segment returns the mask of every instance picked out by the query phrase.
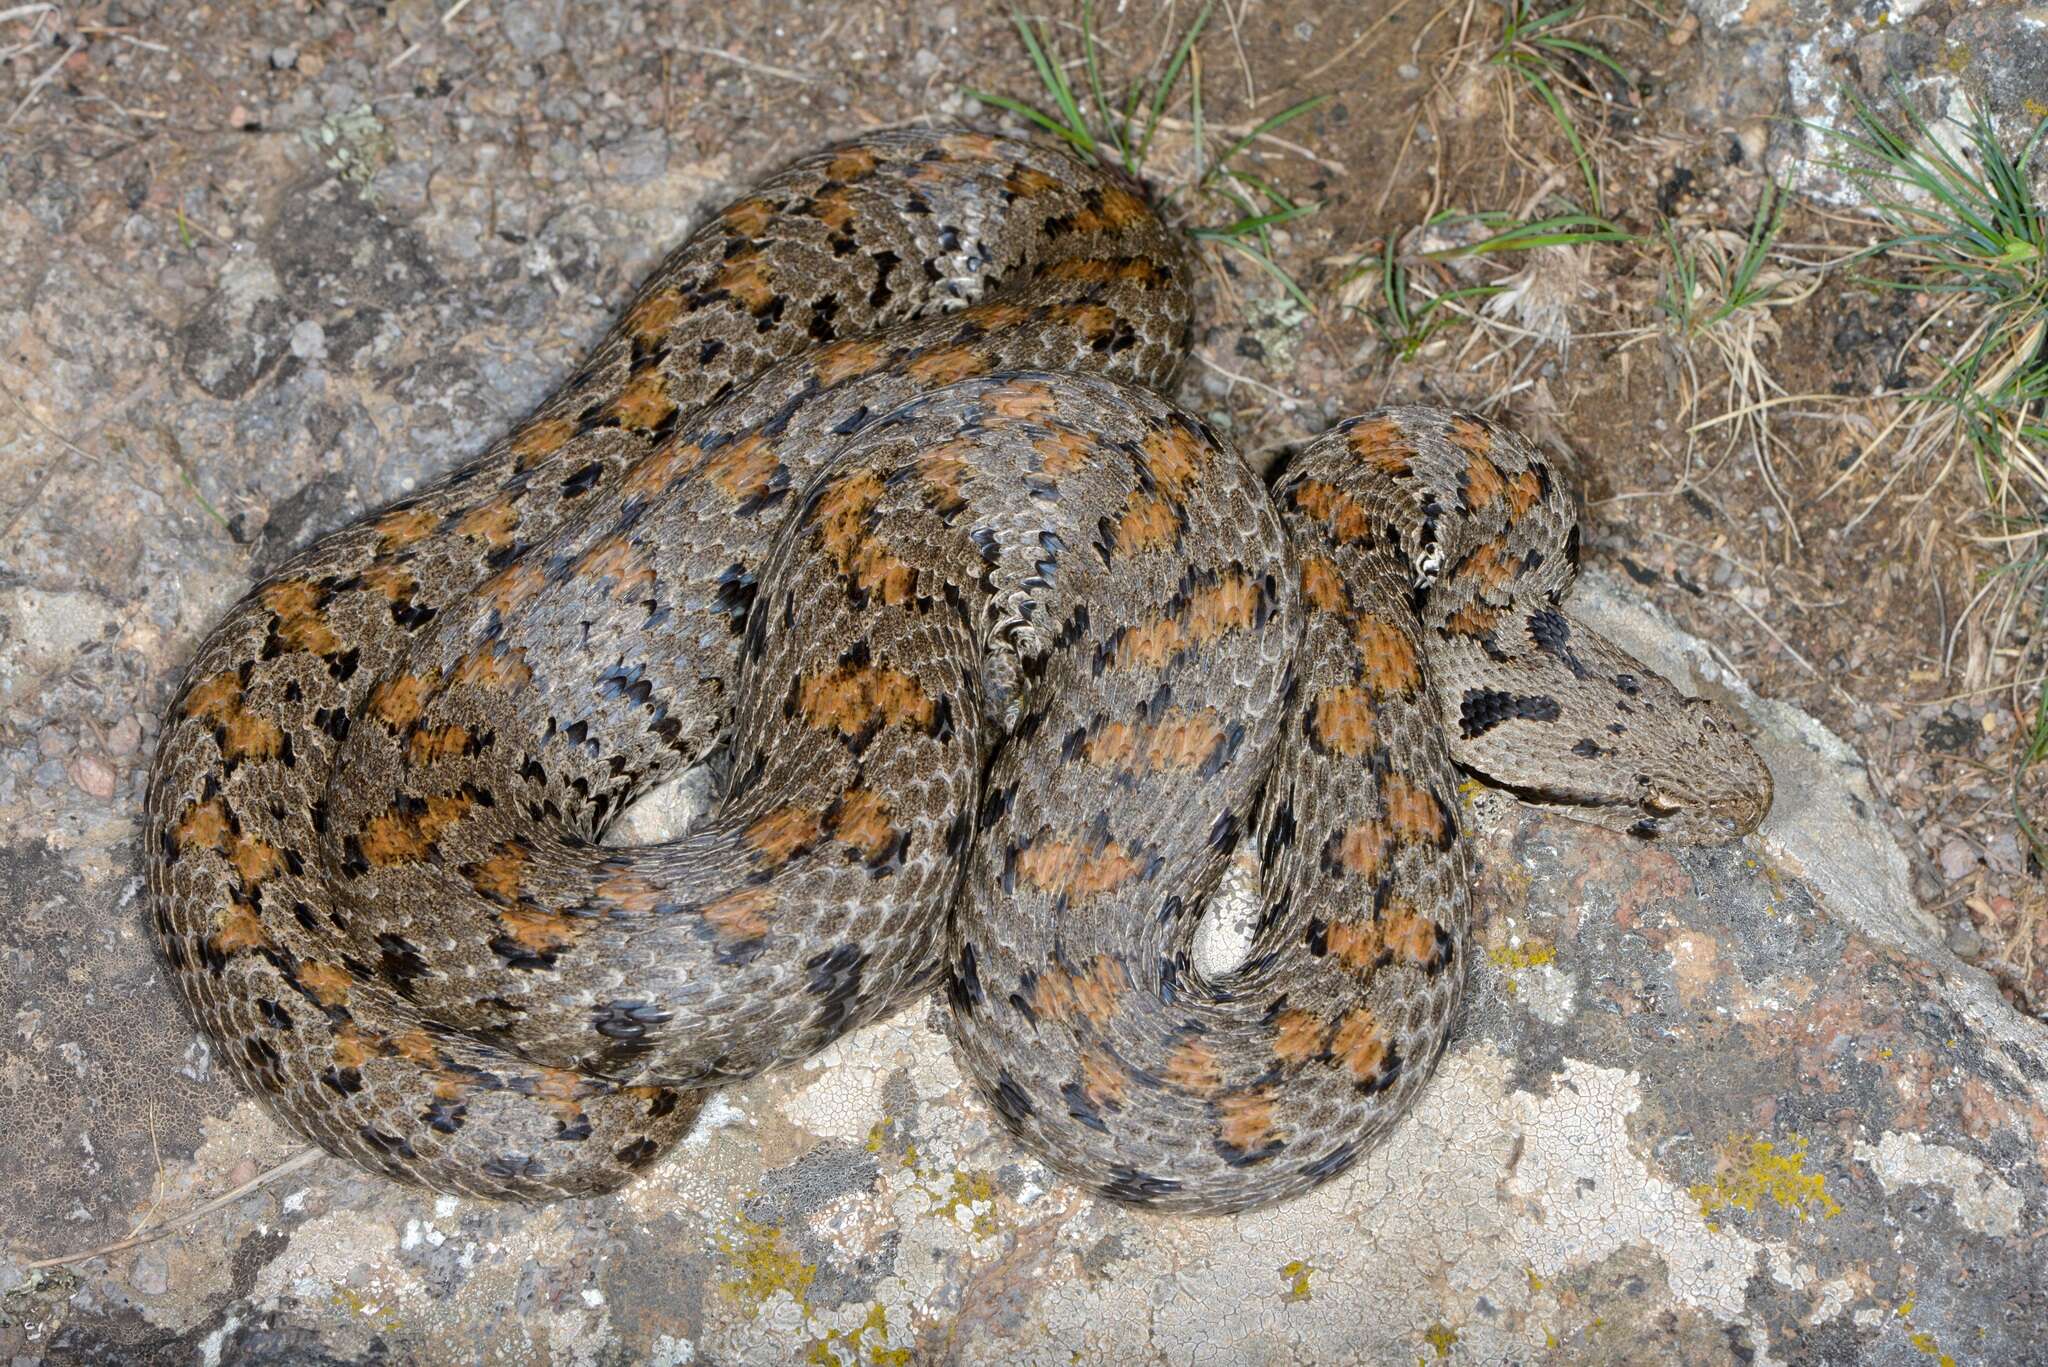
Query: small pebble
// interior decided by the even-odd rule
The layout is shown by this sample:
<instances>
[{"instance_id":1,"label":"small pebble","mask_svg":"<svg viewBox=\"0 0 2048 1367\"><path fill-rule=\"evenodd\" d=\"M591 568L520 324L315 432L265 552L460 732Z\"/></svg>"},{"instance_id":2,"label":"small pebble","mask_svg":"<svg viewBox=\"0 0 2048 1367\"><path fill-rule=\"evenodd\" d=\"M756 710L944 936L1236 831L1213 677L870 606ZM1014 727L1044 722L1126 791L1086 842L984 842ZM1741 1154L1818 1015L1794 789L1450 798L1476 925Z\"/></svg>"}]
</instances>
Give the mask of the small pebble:
<instances>
[{"instance_id":1,"label":"small pebble","mask_svg":"<svg viewBox=\"0 0 2048 1367\"><path fill-rule=\"evenodd\" d=\"M1982 937L1967 920L1959 920L1950 926L1946 938L1948 948L1959 957L1968 960L1973 960L1982 954L1984 947Z\"/></svg>"},{"instance_id":2,"label":"small pebble","mask_svg":"<svg viewBox=\"0 0 2048 1367\"><path fill-rule=\"evenodd\" d=\"M1977 867L1980 858L1974 846L1960 835L1952 835L1943 844L1937 857L1937 863L1944 878L1952 883L1965 877Z\"/></svg>"},{"instance_id":3,"label":"small pebble","mask_svg":"<svg viewBox=\"0 0 2048 1367\"><path fill-rule=\"evenodd\" d=\"M70 748L69 738L61 728L51 727L43 730L38 734L37 743L40 753L47 757L61 755Z\"/></svg>"},{"instance_id":4,"label":"small pebble","mask_svg":"<svg viewBox=\"0 0 2048 1367\"><path fill-rule=\"evenodd\" d=\"M1397 74L1401 79L1411 81L1419 79L1422 73L1419 67L1412 63L1403 63L1397 67Z\"/></svg>"},{"instance_id":5,"label":"small pebble","mask_svg":"<svg viewBox=\"0 0 2048 1367\"><path fill-rule=\"evenodd\" d=\"M68 769L74 785L90 796L102 800L110 799L114 795L116 777L114 769L105 760L94 754L80 753L71 760Z\"/></svg>"},{"instance_id":6,"label":"small pebble","mask_svg":"<svg viewBox=\"0 0 2048 1367\"><path fill-rule=\"evenodd\" d=\"M139 1293L150 1296L163 1295L168 1289L169 1282L167 1261L162 1251L149 1246L137 1254L128 1277L129 1284Z\"/></svg>"},{"instance_id":7,"label":"small pebble","mask_svg":"<svg viewBox=\"0 0 2048 1367\"><path fill-rule=\"evenodd\" d=\"M310 360L324 358L326 354L325 347L324 328L316 321L308 319L295 324L291 334L290 345L293 355L302 360Z\"/></svg>"},{"instance_id":8,"label":"small pebble","mask_svg":"<svg viewBox=\"0 0 2048 1367\"><path fill-rule=\"evenodd\" d=\"M133 754L139 747L142 731L141 721L136 715L131 714L122 718L108 733L106 745L108 753L119 758Z\"/></svg>"},{"instance_id":9,"label":"small pebble","mask_svg":"<svg viewBox=\"0 0 2048 1367\"><path fill-rule=\"evenodd\" d=\"M273 49L269 55L270 65L277 70L288 70L297 65L299 58L297 48L290 46L280 46Z\"/></svg>"}]
</instances>

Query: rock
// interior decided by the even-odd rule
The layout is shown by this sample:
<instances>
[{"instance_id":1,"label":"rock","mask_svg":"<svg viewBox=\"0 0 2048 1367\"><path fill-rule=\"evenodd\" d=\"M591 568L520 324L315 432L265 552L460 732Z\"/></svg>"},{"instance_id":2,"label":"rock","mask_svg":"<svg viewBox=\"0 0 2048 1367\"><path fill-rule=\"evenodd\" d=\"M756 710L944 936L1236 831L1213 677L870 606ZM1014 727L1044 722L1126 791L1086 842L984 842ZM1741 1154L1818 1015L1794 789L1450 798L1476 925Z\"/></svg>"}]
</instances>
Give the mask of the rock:
<instances>
[{"instance_id":1,"label":"rock","mask_svg":"<svg viewBox=\"0 0 2048 1367\"><path fill-rule=\"evenodd\" d=\"M151 1296L163 1295L169 1288L169 1266L162 1252L154 1246L147 1246L137 1254L131 1266L128 1278L129 1284L139 1293Z\"/></svg>"},{"instance_id":2,"label":"rock","mask_svg":"<svg viewBox=\"0 0 2048 1367\"><path fill-rule=\"evenodd\" d=\"M111 798L114 794L116 777L114 769L103 759L94 754L82 752L73 757L67 768L72 780L82 792L103 801Z\"/></svg>"}]
</instances>

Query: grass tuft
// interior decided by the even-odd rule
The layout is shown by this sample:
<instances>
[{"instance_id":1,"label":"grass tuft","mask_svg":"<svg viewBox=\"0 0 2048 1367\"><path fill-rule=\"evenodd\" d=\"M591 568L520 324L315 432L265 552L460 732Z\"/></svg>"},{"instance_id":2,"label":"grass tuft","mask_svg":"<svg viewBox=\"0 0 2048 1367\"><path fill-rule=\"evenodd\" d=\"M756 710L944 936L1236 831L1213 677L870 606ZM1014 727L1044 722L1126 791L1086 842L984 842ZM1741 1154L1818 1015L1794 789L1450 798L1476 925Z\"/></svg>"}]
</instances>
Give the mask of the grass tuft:
<instances>
[{"instance_id":1,"label":"grass tuft","mask_svg":"<svg viewBox=\"0 0 2048 1367\"><path fill-rule=\"evenodd\" d=\"M1565 95L1571 93L1598 99L1578 78L1576 70L1605 69L1627 90L1633 83L1615 58L1596 45L1568 35L1570 28L1580 21L1586 0L1581 0L1546 14L1535 14L1534 0L1505 0L1502 37L1489 61L1512 72L1541 100L1566 139L1586 186L1591 209L1594 215L1605 213L1599 168L1573 118Z\"/></svg>"},{"instance_id":2,"label":"grass tuft","mask_svg":"<svg viewBox=\"0 0 2048 1367\"><path fill-rule=\"evenodd\" d=\"M1873 508L1907 471L1938 455L1944 462L1935 484L1959 458L1968 458L1984 494L1986 534L1978 540L2006 548L2007 560L1991 572L1951 632L1944 659L1980 605L1997 621L1989 634L2004 638L2026 611L2036 632L2048 609L2048 417L2048 208L2033 192L2034 157L2048 131L2048 116L2009 146L1981 105L1967 99L1964 118L1929 119L1900 97L1900 120L1888 119L1851 88L1852 131L1811 125L1844 145L1850 156L1827 163L1854 181L1890 234L1859 255L1889 262L1898 277L1865 281L1878 287L1919 292L1937 301L1908 346L1945 320L1955 341L1942 348L1937 374L1906 395L1907 402L1851 468L1894 439L1894 468ZM2017 712L2032 691L2032 726L2015 750L2010 786L2013 814L2038 857L2048 858L2041 822L2025 811L2025 778L2048 754L2048 698L2036 659L2031 680L2023 657L2012 684Z\"/></svg>"},{"instance_id":3,"label":"grass tuft","mask_svg":"<svg viewBox=\"0 0 2048 1367\"><path fill-rule=\"evenodd\" d=\"M1199 41L1213 12L1216 0L1208 0L1179 38L1163 68L1131 79L1117 99L1105 84L1102 50L1091 1L1082 7L1080 64L1085 84L1077 88L1049 23L1012 15L1045 104L1041 105L969 87L967 92L984 103L1016 115L1063 141L1090 163L1115 165L1134 177L1145 176L1157 135L1184 82L1192 137L1192 163L1183 175L1163 187L1162 208L1179 207L1192 238L1236 252L1274 279L1303 310L1314 311L1310 297L1274 257L1273 228L1317 212L1318 202L1296 202L1241 162L1253 143L1321 107L1330 97L1326 94L1303 100L1250 126L1216 152L1209 143L1214 127L1205 123Z\"/></svg>"}]
</instances>

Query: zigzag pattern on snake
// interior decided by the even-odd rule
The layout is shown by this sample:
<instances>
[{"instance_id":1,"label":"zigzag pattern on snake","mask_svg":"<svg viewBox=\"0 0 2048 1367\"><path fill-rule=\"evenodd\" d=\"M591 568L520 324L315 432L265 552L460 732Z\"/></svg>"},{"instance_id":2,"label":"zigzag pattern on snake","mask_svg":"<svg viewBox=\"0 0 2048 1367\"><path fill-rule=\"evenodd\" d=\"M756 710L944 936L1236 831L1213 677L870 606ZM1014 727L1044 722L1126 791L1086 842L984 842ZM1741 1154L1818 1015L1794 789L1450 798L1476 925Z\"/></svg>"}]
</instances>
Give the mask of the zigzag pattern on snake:
<instances>
[{"instance_id":1,"label":"zigzag pattern on snake","mask_svg":"<svg viewBox=\"0 0 2048 1367\"><path fill-rule=\"evenodd\" d=\"M1475 416L1396 408L1339 423L1265 484L1203 424L1159 397L1180 364L1189 315L1184 249L1131 182L1051 149L967 132L879 133L805 158L726 208L669 257L576 376L506 440L428 489L318 542L238 604L204 640L168 715L148 794L149 884L162 959L221 1060L284 1121L331 1151L399 1179L453 1192L536 1200L615 1189L686 1133L705 1089L801 1057L944 983L959 1059L1002 1122L1052 1167L1112 1197L1180 1210L1241 1210L1341 1173L1410 1104L1444 1047L1462 984L1471 884L1454 789L1458 768L1645 838L1724 839L1755 827L1770 803L1769 775L1726 714L1643 669L1564 610L1578 539L1564 481L1519 438ZM677 841L624 849L598 843L619 812L660 778L707 760L721 777L715 810ZM1190 938L1226 868L1257 890L1258 926L1246 961L1216 981L1192 966Z\"/></svg>"}]
</instances>

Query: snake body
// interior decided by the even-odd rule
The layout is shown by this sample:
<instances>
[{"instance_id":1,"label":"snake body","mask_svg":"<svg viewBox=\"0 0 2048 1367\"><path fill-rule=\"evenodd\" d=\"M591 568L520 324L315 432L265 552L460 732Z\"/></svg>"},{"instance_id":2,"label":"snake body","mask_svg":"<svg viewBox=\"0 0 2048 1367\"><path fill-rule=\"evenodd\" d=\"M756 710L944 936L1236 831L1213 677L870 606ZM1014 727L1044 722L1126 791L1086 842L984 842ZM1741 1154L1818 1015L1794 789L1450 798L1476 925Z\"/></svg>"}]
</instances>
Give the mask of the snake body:
<instances>
[{"instance_id":1,"label":"snake body","mask_svg":"<svg viewBox=\"0 0 2048 1367\"><path fill-rule=\"evenodd\" d=\"M148 794L148 873L158 945L171 977L225 1066L297 1131L377 1172L443 1190L532 1201L615 1189L688 1130L705 1089L799 1058L943 983L960 1061L1002 1121L1052 1167L1115 1198L1181 1210L1230 1211L1285 1197L1344 1170L1412 1100L1444 1046L1461 985L1470 896L1454 766L1647 838L1720 839L1754 827L1769 804L1769 776L1727 717L1639 666L1562 610L1578 542L1563 482L1516 436L1472 415L1390 408L1337 425L1266 485L1202 423L1157 396L1180 364L1189 315L1184 249L1130 181L1040 146L963 131L883 132L806 157L724 209L664 262L581 370L509 438L421 493L321 540L244 598L203 641L165 724ZM680 840L626 849L599 843L617 814L660 778L709 760L721 777L717 807ZM1229 867L1255 887L1261 912L1246 961L1211 981L1188 950L1205 902Z\"/></svg>"}]
</instances>

